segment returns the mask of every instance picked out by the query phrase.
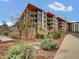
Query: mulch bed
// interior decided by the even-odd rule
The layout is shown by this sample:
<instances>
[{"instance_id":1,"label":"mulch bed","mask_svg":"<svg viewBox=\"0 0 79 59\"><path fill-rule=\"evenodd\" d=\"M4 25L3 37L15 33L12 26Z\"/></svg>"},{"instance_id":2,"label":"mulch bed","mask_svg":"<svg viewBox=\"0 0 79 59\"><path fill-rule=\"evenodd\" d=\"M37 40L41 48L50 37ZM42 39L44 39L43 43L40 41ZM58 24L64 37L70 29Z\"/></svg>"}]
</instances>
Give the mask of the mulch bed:
<instances>
[{"instance_id":1,"label":"mulch bed","mask_svg":"<svg viewBox=\"0 0 79 59\"><path fill-rule=\"evenodd\" d=\"M57 48L51 51L45 51L41 49L35 49L33 55L34 55L34 59L53 59L55 55L61 44L65 36L65 35L61 38L56 40L57 44ZM9 47L15 45L21 41L23 40L16 40L14 41L2 43L0 45L0 59L4 59L4 55L6 51L8 48ZM36 42L38 40L29 40L28 42L33 43L31 42Z\"/></svg>"},{"instance_id":2,"label":"mulch bed","mask_svg":"<svg viewBox=\"0 0 79 59\"><path fill-rule=\"evenodd\" d=\"M34 55L34 59L53 59L56 53L56 51L59 49L55 49L51 51L45 51L41 49L37 49L39 50L35 50Z\"/></svg>"},{"instance_id":3,"label":"mulch bed","mask_svg":"<svg viewBox=\"0 0 79 59\"><path fill-rule=\"evenodd\" d=\"M52 50L53 51L45 51L41 49L35 50L34 55L34 59L53 59L55 55L61 44L65 36L65 35L59 39L56 40L57 44L57 48Z\"/></svg>"}]
</instances>

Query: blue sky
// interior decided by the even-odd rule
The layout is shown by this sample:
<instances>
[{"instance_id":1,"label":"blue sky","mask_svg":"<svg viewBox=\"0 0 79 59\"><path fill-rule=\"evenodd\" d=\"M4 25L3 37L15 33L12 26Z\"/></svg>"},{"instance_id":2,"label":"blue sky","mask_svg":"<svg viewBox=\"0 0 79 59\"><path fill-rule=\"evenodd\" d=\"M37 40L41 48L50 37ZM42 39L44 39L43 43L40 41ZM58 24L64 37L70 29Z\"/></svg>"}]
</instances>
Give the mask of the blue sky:
<instances>
[{"instance_id":1,"label":"blue sky","mask_svg":"<svg viewBox=\"0 0 79 59\"><path fill-rule=\"evenodd\" d=\"M12 25L12 23L11 19L9 19L10 16L14 16L18 13L22 13L29 2L30 3L31 3L36 6L46 11L47 13L48 11L56 15L56 16L63 17L61 18L66 17L67 19L67 21L79 21L79 14L78 16L79 10L78 6L79 4L79 0L0 0L0 25L2 21L6 21L8 23L6 24Z\"/></svg>"}]
</instances>

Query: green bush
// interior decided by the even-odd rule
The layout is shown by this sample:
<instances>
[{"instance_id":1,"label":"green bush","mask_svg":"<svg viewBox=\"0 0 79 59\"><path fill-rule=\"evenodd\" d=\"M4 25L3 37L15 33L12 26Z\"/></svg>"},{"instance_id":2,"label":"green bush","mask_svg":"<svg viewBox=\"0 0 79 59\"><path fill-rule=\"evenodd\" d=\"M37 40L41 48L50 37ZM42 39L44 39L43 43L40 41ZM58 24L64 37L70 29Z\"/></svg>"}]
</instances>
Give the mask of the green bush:
<instances>
[{"instance_id":1,"label":"green bush","mask_svg":"<svg viewBox=\"0 0 79 59\"><path fill-rule=\"evenodd\" d=\"M3 30L4 31L0 32L0 35L8 35L9 31Z\"/></svg>"},{"instance_id":2,"label":"green bush","mask_svg":"<svg viewBox=\"0 0 79 59\"><path fill-rule=\"evenodd\" d=\"M6 37L9 33L10 29L7 25L3 24L5 25L2 25L2 27L0 31L0 35L6 35Z\"/></svg>"},{"instance_id":3,"label":"green bush","mask_svg":"<svg viewBox=\"0 0 79 59\"><path fill-rule=\"evenodd\" d=\"M55 48L56 48L56 42L54 40L50 39L45 39L41 41L40 46L43 50L51 50Z\"/></svg>"},{"instance_id":4,"label":"green bush","mask_svg":"<svg viewBox=\"0 0 79 59\"><path fill-rule=\"evenodd\" d=\"M19 38L15 35L12 35L11 38L15 39Z\"/></svg>"},{"instance_id":5,"label":"green bush","mask_svg":"<svg viewBox=\"0 0 79 59\"><path fill-rule=\"evenodd\" d=\"M13 38L14 39L18 39L19 35L19 33L14 31L9 33L9 37Z\"/></svg>"},{"instance_id":6,"label":"green bush","mask_svg":"<svg viewBox=\"0 0 79 59\"><path fill-rule=\"evenodd\" d=\"M37 34L36 37L40 39L44 39L44 37L45 39L44 34Z\"/></svg>"},{"instance_id":7,"label":"green bush","mask_svg":"<svg viewBox=\"0 0 79 59\"><path fill-rule=\"evenodd\" d=\"M61 36L61 32L55 32L53 35L54 40L55 39L59 39Z\"/></svg>"},{"instance_id":8,"label":"green bush","mask_svg":"<svg viewBox=\"0 0 79 59\"><path fill-rule=\"evenodd\" d=\"M19 46L14 46L8 49L8 50L5 55L5 59L33 59L33 53L32 55L33 51L33 47L28 45L17 45Z\"/></svg>"},{"instance_id":9,"label":"green bush","mask_svg":"<svg viewBox=\"0 0 79 59\"><path fill-rule=\"evenodd\" d=\"M49 32L47 36L47 38L52 39L53 38L53 34Z\"/></svg>"}]
</instances>

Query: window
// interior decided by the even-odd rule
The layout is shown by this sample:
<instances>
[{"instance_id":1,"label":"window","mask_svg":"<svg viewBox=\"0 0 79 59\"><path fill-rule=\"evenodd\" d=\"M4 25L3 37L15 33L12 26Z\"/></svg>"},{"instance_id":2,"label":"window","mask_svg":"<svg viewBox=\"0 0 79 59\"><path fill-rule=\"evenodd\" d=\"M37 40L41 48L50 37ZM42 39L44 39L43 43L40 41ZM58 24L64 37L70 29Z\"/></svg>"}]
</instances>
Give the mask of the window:
<instances>
[{"instance_id":1,"label":"window","mask_svg":"<svg viewBox=\"0 0 79 59\"><path fill-rule=\"evenodd\" d=\"M30 15L30 17L34 17L34 15Z\"/></svg>"}]
</instances>

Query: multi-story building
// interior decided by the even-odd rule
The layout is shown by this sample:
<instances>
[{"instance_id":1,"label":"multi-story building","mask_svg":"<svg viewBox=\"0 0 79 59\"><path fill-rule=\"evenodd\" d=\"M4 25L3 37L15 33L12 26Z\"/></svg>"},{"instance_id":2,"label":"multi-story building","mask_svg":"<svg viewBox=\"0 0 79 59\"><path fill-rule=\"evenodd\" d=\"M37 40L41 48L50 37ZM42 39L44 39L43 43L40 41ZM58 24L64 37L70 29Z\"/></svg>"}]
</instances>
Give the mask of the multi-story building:
<instances>
[{"instance_id":1,"label":"multi-story building","mask_svg":"<svg viewBox=\"0 0 79 59\"><path fill-rule=\"evenodd\" d=\"M79 22L74 22L70 23L70 30L73 32L79 32Z\"/></svg>"},{"instance_id":2,"label":"multi-story building","mask_svg":"<svg viewBox=\"0 0 79 59\"><path fill-rule=\"evenodd\" d=\"M55 15L49 12L47 14L47 25L48 31L57 31L58 29L58 21L55 16Z\"/></svg>"},{"instance_id":3,"label":"multi-story building","mask_svg":"<svg viewBox=\"0 0 79 59\"><path fill-rule=\"evenodd\" d=\"M73 23L68 22L68 31L71 32L72 32L72 28L71 24Z\"/></svg>"},{"instance_id":4,"label":"multi-story building","mask_svg":"<svg viewBox=\"0 0 79 59\"><path fill-rule=\"evenodd\" d=\"M42 31L46 32L47 30L47 13L45 12L41 9L31 4L28 4L21 17L20 16L20 20L24 20L29 21L31 30L34 31L36 30L38 32Z\"/></svg>"},{"instance_id":5,"label":"multi-story building","mask_svg":"<svg viewBox=\"0 0 79 59\"><path fill-rule=\"evenodd\" d=\"M67 31L68 29L68 22L65 22L67 21L59 17L57 17L58 21L59 30Z\"/></svg>"},{"instance_id":6,"label":"multi-story building","mask_svg":"<svg viewBox=\"0 0 79 59\"><path fill-rule=\"evenodd\" d=\"M50 13L47 13L47 28L49 31L53 31L53 17L54 15Z\"/></svg>"},{"instance_id":7,"label":"multi-story building","mask_svg":"<svg viewBox=\"0 0 79 59\"><path fill-rule=\"evenodd\" d=\"M21 16L19 21L25 20L30 22L27 23L31 25L29 25L30 28L29 29L31 29L29 30L30 32L32 31L34 31L34 32L37 31L37 32L43 31L43 32L49 32L50 30L51 32L58 31L58 30L63 30L64 31L70 30L75 32L79 32L79 22L75 22L75 23L70 23L63 19L59 17L57 17L55 15L49 12L47 13L43 10L31 4L29 4L27 6L25 9L22 15ZM18 22L17 22L18 23ZM30 30L31 30L31 31Z\"/></svg>"},{"instance_id":8,"label":"multi-story building","mask_svg":"<svg viewBox=\"0 0 79 59\"><path fill-rule=\"evenodd\" d=\"M30 26L32 31L37 30L37 32L43 31L44 32L48 32L50 30L55 31L53 30L57 31L58 29L58 21L56 17L56 16L51 13L47 12L49 13L47 13L43 10L31 4L28 4L21 17L20 18L20 22L22 18L22 20L29 20L31 24Z\"/></svg>"},{"instance_id":9,"label":"multi-story building","mask_svg":"<svg viewBox=\"0 0 79 59\"><path fill-rule=\"evenodd\" d=\"M56 31L58 31L58 21L56 16L54 16L53 19L53 29Z\"/></svg>"}]
</instances>

